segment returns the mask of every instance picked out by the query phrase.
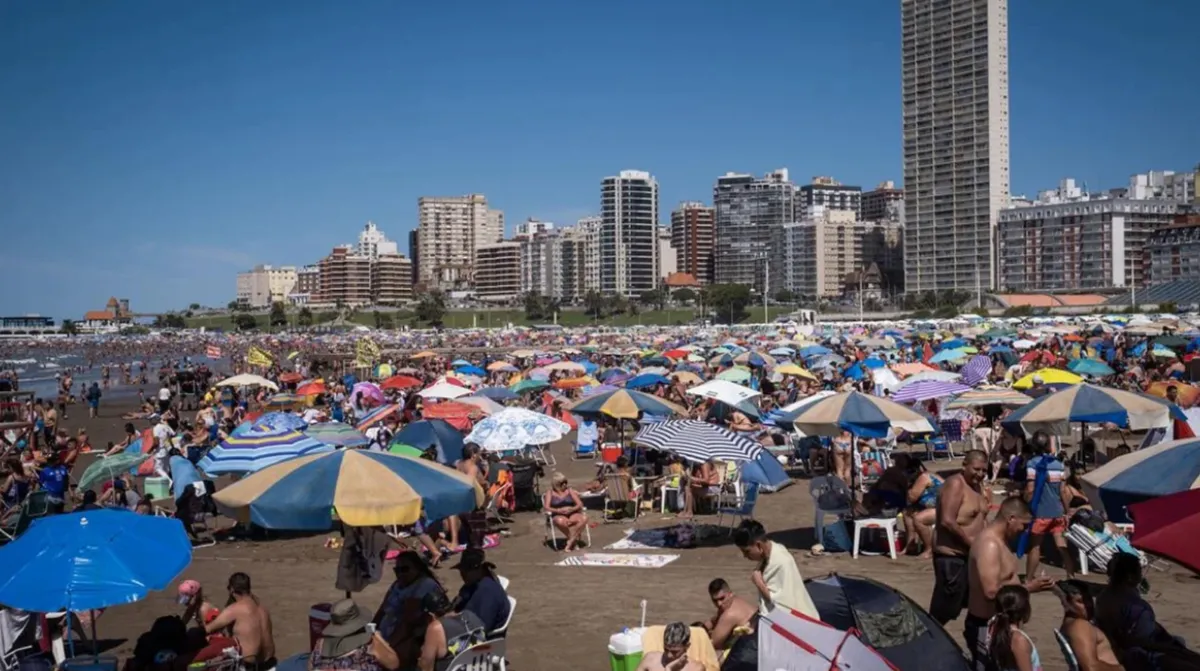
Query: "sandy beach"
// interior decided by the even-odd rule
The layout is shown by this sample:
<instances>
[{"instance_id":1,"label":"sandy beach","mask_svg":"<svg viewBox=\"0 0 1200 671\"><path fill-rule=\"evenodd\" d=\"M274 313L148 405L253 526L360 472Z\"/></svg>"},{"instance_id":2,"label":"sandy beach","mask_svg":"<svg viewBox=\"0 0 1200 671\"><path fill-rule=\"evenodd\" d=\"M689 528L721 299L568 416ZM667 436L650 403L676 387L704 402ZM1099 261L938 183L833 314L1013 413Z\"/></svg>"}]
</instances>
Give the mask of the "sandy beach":
<instances>
[{"instance_id":1,"label":"sandy beach","mask_svg":"<svg viewBox=\"0 0 1200 671\"><path fill-rule=\"evenodd\" d=\"M545 527L541 514L518 513L510 532L488 556L511 581L509 592L519 604L509 633L509 661L520 670L608 668L606 646L610 634L638 623L641 599L647 600L648 622L693 621L712 615L705 587L710 579L723 576L738 592L752 599L751 565L723 535L695 549L643 551L653 554L679 554L679 559L660 569L561 567L553 565L564 557L544 545ZM228 574L239 570L251 574L255 591L272 611L280 658L308 649L308 613L312 604L335 601L343 595L333 586L339 551L322 547L332 533L259 542L237 541L197 550L183 578L199 579L214 600L221 599ZM867 575L901 590L922 605L927 605L934 585L930 562L910 557L863 556L856 560L845 554L811 558L813 511L806 478L779 492L760 497L756 513L775 539L791 549L805 578L833 573ZM1193 604L1200 599L1200 579L1174 566L1166 572L1150 571L1151 600L1160 621L1173 631L1186 635L1200 630L1200 616ZM173 588L134 604L111 609L99 619L98 636L117 655L130 653L136 639L158 616L178 612ZM1067 669L1050 631L1059 624L1062 610L1052 593L1034 594L1034 620L1026 629L1034 637L1046 669ZM100 418L87 419L85 406L72 406L67 427L86 427L97 447L122 437L122 413L132 408L132 401L115 401L102 405ZM572 461L567 440L552 446L558 469L577 487L592 479L593 461ZM631 524L596 524L591 530L595 550L621 539ZM354 596L363 608L373 611L381 601L388 584L379 583ZM672 525L675 518L654 511L639 519L638 528ZM443 567L436 572L452 594L461 586L456 572ZM946 627L961 643L962 619ZM77 466L77 475L95 457L86 454ZM1063 576L1061 568L1047 566L1050 576ZM1093 573L1086 579L1101 585L1104 577ZM599 522L599 512L592 511L591 520ZM955 464L937 462L943 469Z\"/></svg>"}]
</instances>

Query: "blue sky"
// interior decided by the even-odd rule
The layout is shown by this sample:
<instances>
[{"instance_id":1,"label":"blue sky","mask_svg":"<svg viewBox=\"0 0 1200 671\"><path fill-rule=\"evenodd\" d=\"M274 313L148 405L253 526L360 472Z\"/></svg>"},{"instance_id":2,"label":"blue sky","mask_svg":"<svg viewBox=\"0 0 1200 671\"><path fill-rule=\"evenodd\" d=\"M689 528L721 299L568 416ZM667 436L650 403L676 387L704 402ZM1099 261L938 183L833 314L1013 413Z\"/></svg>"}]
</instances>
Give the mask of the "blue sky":
<instances>
[{"instance_id":1,"label":"blue sky","mask_svg":"<svg viewBox=\"0 0 1200 671\"><path fill-rule=\"evenodd\" d=\"M709 200L715 176L730 170L760 173L786 165L798 181L820 174L867 187L901 177L899 3L894 0L803 1L769 4L684 0L577 2L532 1L429 3L386 1L201 2L40 0L0 3L0 224L8 246L2 260L11 282L0 295L0 315L33 312L74 319L117 294L147 312L231 300L237 271L256 263L305 264L352 238L369 218L406 247L419 196L482 193L514 223L530 216L566 225L598 208L600 178L623 169L646 169L659 178L663 216L680 200ZM1094 188L1123 185L1131 173L1154 169L1186 170L1200 161L1195 27L1200 21L1200 2L1159 0L1135 12L1117 0L1010 1L1012 190L1030 194L1072 175Z\"/></svg>"}]
</instances>

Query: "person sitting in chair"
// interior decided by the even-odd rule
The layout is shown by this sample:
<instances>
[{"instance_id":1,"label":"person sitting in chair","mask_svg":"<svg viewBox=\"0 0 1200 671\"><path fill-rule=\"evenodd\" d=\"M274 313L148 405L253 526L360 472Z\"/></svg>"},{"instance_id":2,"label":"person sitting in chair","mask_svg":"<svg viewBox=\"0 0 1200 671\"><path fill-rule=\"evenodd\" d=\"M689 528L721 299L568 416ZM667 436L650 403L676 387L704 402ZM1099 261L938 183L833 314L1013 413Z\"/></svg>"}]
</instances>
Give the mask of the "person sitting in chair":
<instances>
[{"instance_id":1,"label":"person sitting in chair","mask_svg":"<svg viewBox=\"0 0 1200 671\"><path fill-rule=\"evenodd\" d=\"M636 671L704 671L704 666L697 662L689 659L687 655L690 644L690 630L683 622L674 622L666 625L663 637L663 651L645 653Z\"/></svg>"},{"instance_id":2,"label":"person sitting in chair","mask_svg":"<svg viewBox=\"0 0 1200 671\"><path fill-rule=\"evenodd\" d=\"M565 552L574 552L581 536L588 523L587 518L583 512L584 506L578 494L570 488L567 477L561 473L555 472L552 477L552 488L543 495L543 508L551 517L551 523L565 535L566 542L563 548Z\"/></svg>"}]
</instances>

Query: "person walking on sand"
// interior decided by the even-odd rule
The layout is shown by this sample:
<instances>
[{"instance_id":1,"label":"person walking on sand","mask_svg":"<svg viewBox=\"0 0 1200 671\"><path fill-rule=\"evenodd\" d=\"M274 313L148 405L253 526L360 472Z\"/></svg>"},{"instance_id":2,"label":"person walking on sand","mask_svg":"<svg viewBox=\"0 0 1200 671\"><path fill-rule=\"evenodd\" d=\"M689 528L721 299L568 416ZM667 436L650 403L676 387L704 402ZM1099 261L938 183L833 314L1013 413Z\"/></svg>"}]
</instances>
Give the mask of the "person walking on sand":
<instances>
[{"instance_id":1,"label":"person walking on sand","mask_svg":"<svg viewBox=\"0 0 1200 671\"><path fill-rule=\"evenodd\" d=\"M762 524L755 520L749 519L743 521L734 534L734 542L745 558L758 563L750 579L759 592L760 614L766 615L779 606L795 610L815 620L820 620L820 616L807 590L794 558L783 545L769 539Z\"/></svg>"}]
</instances>

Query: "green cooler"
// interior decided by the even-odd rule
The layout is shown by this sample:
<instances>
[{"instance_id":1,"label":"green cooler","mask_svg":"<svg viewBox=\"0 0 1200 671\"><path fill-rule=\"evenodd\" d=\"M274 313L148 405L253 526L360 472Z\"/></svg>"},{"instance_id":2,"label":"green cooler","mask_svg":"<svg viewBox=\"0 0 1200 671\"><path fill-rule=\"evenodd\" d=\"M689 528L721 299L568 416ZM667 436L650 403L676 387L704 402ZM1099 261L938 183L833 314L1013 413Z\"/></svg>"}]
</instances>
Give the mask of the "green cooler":
<instances>
[{"instance_id":1,"label":"green cooler","mask_svg":"<svg viewBox=\"0 0 1200 671\"><path fill-rule=\"evenodd\" d=\"M636 671L643 657L642 632L636 629L632 630L627 629L610 637L609 649L611 671Z\"/></svg>"}]
</instances>

